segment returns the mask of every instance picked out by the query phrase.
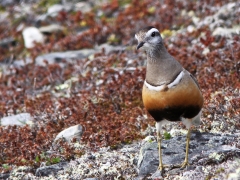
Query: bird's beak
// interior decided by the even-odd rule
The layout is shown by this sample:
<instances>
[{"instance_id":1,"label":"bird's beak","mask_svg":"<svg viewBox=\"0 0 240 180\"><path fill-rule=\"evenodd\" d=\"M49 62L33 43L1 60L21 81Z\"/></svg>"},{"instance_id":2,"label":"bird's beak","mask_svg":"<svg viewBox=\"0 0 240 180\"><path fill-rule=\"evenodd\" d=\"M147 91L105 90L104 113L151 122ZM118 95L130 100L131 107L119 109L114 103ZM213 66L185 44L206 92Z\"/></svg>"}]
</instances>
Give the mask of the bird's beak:
<instances>
[{"instance_id":1,"label":"bird's beak","mask_svg":"<svg viewBox=\"0 0 240 180\"><path fill-rule=\"evenodd\" d=\"M143 42L143 41L139 43L137 47L137 50L143 46L145 42Z\"/></svg>"}]
</instances>

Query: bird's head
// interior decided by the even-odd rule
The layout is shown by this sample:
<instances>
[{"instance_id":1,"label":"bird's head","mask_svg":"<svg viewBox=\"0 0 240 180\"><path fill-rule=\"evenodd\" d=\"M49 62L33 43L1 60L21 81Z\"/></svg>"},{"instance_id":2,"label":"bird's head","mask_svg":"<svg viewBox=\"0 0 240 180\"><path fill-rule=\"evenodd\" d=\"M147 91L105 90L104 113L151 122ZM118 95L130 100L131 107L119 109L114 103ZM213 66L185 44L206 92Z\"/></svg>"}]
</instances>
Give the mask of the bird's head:
<instances>
[{"instance_id":1,"label":"bird's head","mask_svg":"<svg viewBox=\"0 0 240 180\"><path fill-rule=\"evenodd\" d=\"M149 26L143 29L142 29L135 34L135 37L138 41L137 50L141 48L147 51L150 50L157 48L155 47L162 43L162 38L158 30L155 28L151 26Z\"/></svg>"}]
</instances>

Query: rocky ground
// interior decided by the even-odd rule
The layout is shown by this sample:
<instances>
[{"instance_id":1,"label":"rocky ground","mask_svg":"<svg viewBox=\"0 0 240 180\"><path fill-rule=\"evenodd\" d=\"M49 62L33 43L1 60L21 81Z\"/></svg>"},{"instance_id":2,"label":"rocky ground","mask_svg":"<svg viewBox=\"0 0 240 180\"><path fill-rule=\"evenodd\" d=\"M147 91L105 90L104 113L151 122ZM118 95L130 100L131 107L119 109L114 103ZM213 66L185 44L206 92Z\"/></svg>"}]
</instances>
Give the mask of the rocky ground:
<instances>
[{"instance_id":1,"label":"rocky ground","mask_svg":"<svg viewBox=\"0 0 240 180\"><path fill-rule=\"evenodd\" d=\"M240 3L236 1L198 1L194 2L169 0L156 2L151 0L137 1L74 1L68 2L55 0L51 1L42 0L24 1L5 0L0 2L0 131L0 179L137 179L227 179L231 180L240 179L240 51ZM163 175L157 171L158 161L155 134L154 121L147 113L143 106L141 98L141 90L145 75L146 55L135 50L137 43L134 39L134 32L148 24L160 29L168 50L183 66L197 78L204 96L204 106L201 125L193 130L190 147L190 164L186 169L168 168ZM179 164L184 158L186 129L181 123L172 123L164 126L163 161L167 164Z\"/></svg>"}]
</instances>

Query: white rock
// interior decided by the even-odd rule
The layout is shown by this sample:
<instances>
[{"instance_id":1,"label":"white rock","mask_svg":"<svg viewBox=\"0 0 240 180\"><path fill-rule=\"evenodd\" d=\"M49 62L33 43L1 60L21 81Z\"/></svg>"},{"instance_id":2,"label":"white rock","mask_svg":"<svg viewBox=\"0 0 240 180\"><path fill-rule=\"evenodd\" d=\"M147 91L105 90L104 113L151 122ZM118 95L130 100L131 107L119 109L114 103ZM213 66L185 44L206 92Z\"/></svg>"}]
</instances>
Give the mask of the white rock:
<instances>
[{"instance_id":1,"label":"white rock","mask_svg":"<svg viewBox=\"0 0 240 180\"><path fill-rule=\"evenodd\" d=\"M234 173L230 173L228 176L228 180L233 180L240 179L240 167L236 169ZM240 161L239 164L240 166Z\"/></svg>"},{"instance_id":2,"label":"white rock","mask_svg":"<svg viewBox=\"0 0 240 180\"><path fill-rule=\"evenodd\" d=\"M55 4L51 6L50 6L47 11L47 14L53 17L57 16L57 15L59 12L64 10L64 6L60 4Z\"/></svg>"},{"instance_id":3,"label":"white rock","mask_svg":"<svg viewBox=\"0 0 240 180\"><path fill-rule=\"evenodd\" d=\"M153 136L148 136L144 138L146 139L142 140L148 142L155 141L155 137Z\"/></svg>"},{"instance_id":4,"label":"white rock","mask_svg":"<svg viewBox=\"0 0 240 180\"><path fill-rule=\"evenodd\" d=\"M187 27L187 31L190 33L194 32L196 29L194 26L190 25Z\"/></svg>"},{"instance_id":5,"label":"white rock","mask_svg":"<svg viewBox=\"0 0 240 180\"><path fill-rule=\"evenodd\" d=\"M226 28L218 27L214 30L212 34L213 34L213 36L221 35L222 36L229 37L229 39L232 35L233 34L240 34L240 26L236 26L232 28Z\"/></svg>"},{"instance_id":6,"label":"white rock","mask_svg":"<svg viewBox=\"0 0 240 180\"><path fill-rule=\"evenodd\" d=\"M16 29L17 32L22 32L24 28L24 24L22 23L18 25Z\"/></svg>"},{"instance_id":7,"label":"white rock","mask_svg":"<svg viewBox=\"0 0 240 180\"><path fill-rule=\"evenodd\" d=\"M210 51L209 48L206 47L206 49L205 47L202 53L203 55L207 55Z\"/></svg>"},{"instance_id":8,"label":"white rock","mask_svg":"<svg viewBox=\"0 0 240 180\"><path fill-rule=\"evenodd\" d=\"M82 11L80 12L84 13L88 12L92 10L92 8L90 4L86 2L79 2L75 4L75 11Z\"/></svg>"},{"instance_id":9,"label":"white rock","mask_svg":"<svg viewBox=\"0 0 240 180\"><path fill-rule=\"evenodd\" d=\"M105 163L107 164L102 164L101 168L100 166L100 171L105 172L106 171L111 167L111 163L109 162Z\"/></svg>"},{"instance_id":10,"label":"white rock","mask_svg":"<svg viewBox=\"0 0 240 180\"><path fill-rule=\"evenodd\" d=\"M4 12L4 11L0 13L0 22L2 23L8 18L9 14L9 12Z\"/></svg>"},{"instance_id":11,"label":"white rock","mask_svg":"<svg viewBox=\"0 0 240 180\"><path fill-rule=\"evenodd\" d=\"M24 29L22 33L26 49L27 48L33 48L35 44L33 43L35 42L39 43L43 43L45 38L44 39L44 35L35 27L28 27Z\"/></svg>"},{"instance_id":12,"label":"white rock","mask_svg":"<svg viewBox=\"0 0 240 180\"><path fill-rule=\"evenodd\" d=\"M64 130L57 135L54 141L59 140L57 139L63 138L67 141L69 142L74 138L78 139L79 141L82 135L83 131L83 130L81 125L74 125L76 126L72 126Z\"/></svg>"},{"instance_id":13,"label":"white rock","mask_svg":"<svg viewBox=\"0 0 240 180\"><path fill-rule=\"evenodd\" d=\"M3 126L12 125L16 125L23 126L27 124L31 125L33 124L31 115L28 113L23 113L19 114L10 116L4 117L0 120L0 125Z\"/></svg>"},{"instance_id":14,"label":"white rock","mask_svg":"<svg viewBox=\"0 0 240 180\"><path fill-rule=\"evenodd\" d=\"M39 30L41 33L50 33L59 32L63 31L64 28L62 26L55 24L50 24L52 25L44 26L40 27Z\"/></svg>"},{"instance_id":15,"label":"white rock","mask_svg":"<svg viewBox=\"0 0 240 180\"><path fill-rule=\"evenodd\" d=\"M196 17L192 17L192 20L195 25L197 25L199 23L200 19L201 18Z\"/></svg>"}]
</instances>

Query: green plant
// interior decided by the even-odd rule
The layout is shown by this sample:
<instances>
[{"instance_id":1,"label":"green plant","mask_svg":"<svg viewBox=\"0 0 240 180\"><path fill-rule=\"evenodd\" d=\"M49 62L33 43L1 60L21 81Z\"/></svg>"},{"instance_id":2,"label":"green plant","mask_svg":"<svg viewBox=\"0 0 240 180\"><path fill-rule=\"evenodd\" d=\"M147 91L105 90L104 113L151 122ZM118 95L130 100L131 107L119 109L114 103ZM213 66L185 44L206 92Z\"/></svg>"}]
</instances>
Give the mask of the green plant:
<instances>
[{"instance_id":1,"label":"green plant","mask_svg":"<svg viewBox=\"0 0 240 180\"><path fill-rule=\"evenodd\" d=\"M164 132L164 139L168 140L171 139L171 134L167 132Z\"/></svg>"},{"instance_id":2,"label":"green plant","mask_svg":"<svg viewBox=\"0 0 240 180\"><path fill-rule=\"evenodd\" d=\"M9 169L11 167L7 164L4 164L1 166L5 169Z\"/></svg>"}]
</instances>

